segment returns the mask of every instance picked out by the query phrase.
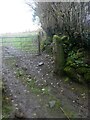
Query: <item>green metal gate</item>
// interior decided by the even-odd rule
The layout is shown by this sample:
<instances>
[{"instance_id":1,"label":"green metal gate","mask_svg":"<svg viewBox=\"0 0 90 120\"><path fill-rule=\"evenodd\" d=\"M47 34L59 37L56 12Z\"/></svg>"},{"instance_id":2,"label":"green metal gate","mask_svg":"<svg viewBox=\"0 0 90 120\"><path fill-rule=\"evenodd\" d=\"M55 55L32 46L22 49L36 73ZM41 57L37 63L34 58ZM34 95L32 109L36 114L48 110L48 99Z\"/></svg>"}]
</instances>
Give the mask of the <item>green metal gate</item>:
<instances>
[{"instance_id":1,"label":"green metal gate","mask_svg":"<svg viewBox=\"0 0 90 120\"><path fill-rule=\"evenodd\" d=\"M13 37L9 36L11 37L0 37L0 44L2 44L2 47L5 47L3 48L7 47L7 48L11 47L20 51L27 52L31 54L38 54L38 50L39 52L38 47L38 39L37 38L39 37L35 36L30 37L32 36L18 37Z\"/></svg>"}]
</instances>

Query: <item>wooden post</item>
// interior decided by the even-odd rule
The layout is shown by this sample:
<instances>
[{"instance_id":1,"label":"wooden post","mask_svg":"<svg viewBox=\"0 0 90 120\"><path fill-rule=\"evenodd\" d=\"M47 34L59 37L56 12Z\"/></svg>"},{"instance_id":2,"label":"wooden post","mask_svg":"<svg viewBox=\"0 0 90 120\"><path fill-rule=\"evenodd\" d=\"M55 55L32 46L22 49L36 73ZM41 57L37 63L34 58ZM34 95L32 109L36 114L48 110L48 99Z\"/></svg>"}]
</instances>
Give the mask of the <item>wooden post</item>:
<instances>
[{"instance_id":1,"label":"wooden post","mask_svg":"<svg viewBox=\"0 0 90 120\"><path fill-rule=\"evenodd\" d=\"M38 40L38 55L41 55L40 43L41 40L40 33L39 31Z\"/></svg>"}]
</instances>

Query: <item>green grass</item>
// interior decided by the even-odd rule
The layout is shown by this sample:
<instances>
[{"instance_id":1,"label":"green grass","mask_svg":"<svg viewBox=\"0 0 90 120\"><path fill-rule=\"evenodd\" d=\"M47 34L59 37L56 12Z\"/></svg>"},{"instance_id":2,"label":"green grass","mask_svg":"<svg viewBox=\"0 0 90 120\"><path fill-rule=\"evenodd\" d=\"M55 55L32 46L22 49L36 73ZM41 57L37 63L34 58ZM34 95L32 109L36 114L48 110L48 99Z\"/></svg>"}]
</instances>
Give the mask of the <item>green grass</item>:
<instances>
[{"instance_id":1,"label":"green grass","mask_svg":"<svg viewBox=\"0 0 90 120\"><path fill-rule=\"evenodd\" d=\"M23 38L14 38L16 37L10 38L3 38L3 46L13 46L18 49L26 51L30 51L35 52L37 51L37 35L35 34L31 34L28 36L24 36L26 37L20 36Z\"/></svg>"},{"instance_id":2,"label":"green grass","mask_svg":"<svg viewBox=\"0 0 90 120\"><path fill-rule=\"evenodd\" d=\"M4 85L2 87L2 117L3 119L8 118L10 113L11 113L13 109L10 98L8 96L5 90L6 89Z\"/></svg>"},{"instance_id":3,"label":"green grass","mask_svg":"<svg viewBox=\"0 0 90 120\"><path fill-rule=\"evenodd\" d=\"M12 106L11 106L9 101L8 101L3 98L3 100L2 105L3 103L2 108L2 118L8 118L10 113L12 112Z\"/></svg>"},{"instance_id":4,"label":"green grass","mask_svg":"<svg viewBox=\"0 0 90 120\"><path fill-rule=\"evenodd\" d=\"M16 70L16 77L20 79L26 84L28 85L28 87L33 93L38 94L45 94L43 95L49 94L49 90L48 87L40 87L37 85L36 84L36 80L32 78L30 78L30 80L28 75L26 75L25 71L20 68Z\"/></svg>"}]
</instances>

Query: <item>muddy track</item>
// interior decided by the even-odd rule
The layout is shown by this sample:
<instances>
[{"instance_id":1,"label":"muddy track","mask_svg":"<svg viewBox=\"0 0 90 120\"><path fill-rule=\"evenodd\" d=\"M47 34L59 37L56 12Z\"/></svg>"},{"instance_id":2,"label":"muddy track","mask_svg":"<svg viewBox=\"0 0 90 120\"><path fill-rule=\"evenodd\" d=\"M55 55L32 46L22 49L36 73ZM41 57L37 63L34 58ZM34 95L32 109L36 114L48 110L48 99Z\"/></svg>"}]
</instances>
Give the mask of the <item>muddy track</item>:
<instances>
[{"instance_id":1,"label":"muddy track","mask_svg":"<svg viewBox=\"0 0 90 120\"><path fill-rule=\"evenodd\" d=\"M11 47L8 47L3 49L4 56L4 60L5 59L11 56L11 57L15 57L17 59L17 63L18 67L23 68L21 69L27 68L27 70L25 72L33 77L35 77L37 80L38 81L37 84L40 85L44 82L42 81L46 81L46 83L51 89L51 93L57 97L61 101L62 105L63 108L68 109L69 107L69 111L73 111L77 117L78 118L86 118L88 115L88 99L87 94L84 99L81 97L79 93L75 92L70 89L70 85L65 85L61 79L59 78L58 78L52 74L53 72L53 63L49 56L44 54L45 55L37 56L31 56L31 55L20 52ZM45 110L45 108L40 107L42 108L35 108L37 107L35 106L40 106L37 101L34 103L32 102L34 101L25 101L28 100L30 97L32 100L36 99L34 100L38 99L36 98L31 94L33 93L25 93L26 89L25 86L22 85L22 83L14 78L13 80L13 78L14 74L7 68L5 68L7 66L4 66L4 74L5 73L4 77L5 81L7 81L8 86L10 86L13 91L13 87L14 89L15 90L13 94L20 93L20 94L16 95L18 96L18 98L16 101L17 105L19 103L23 103L24 107L22 105L24 114L27 114L24 116L30 117L32 116L33 118L33 112L36 109L36 113L40 115L36 115L36 117L42 117L42 114L44 115L43 117L47 117L45 116L51 117ZM41 66L38 66L38 63L42 61L45 64ZM26 109L32 104L35 104L30 107L33 109ZM18 100L23 100L22 102L18 101ZM21 93L21 91L25 91L24 92ZM30 111L26 113L25 111ZM19 88L18 86L20 86L20 90ZM31 113L29 116L29 112ZM43 108L41 111L40 109ZM15 97L14 95L13 98ZM21 107L20 109L22 109ZM14 88L15 87L17 88Z\"/></svg>"},{"instance_id":2,"label":"muddy track","mask_svg":"<svg viewBox=\"0 0 90 120\"><path fill-rule=\"evenodd\" d=\"M14 107L15 108L13 113L8 117L12 118L16 117L27 118L66 118L66 117L62 111L59 112L58 115L52 115L52 113L48 112L48 111L47 107L43 104L43 107L41 103L40 105L40 101L41 99L37 96L33 94L32 93L27 87L27 85L24 85L20 80L15 77L14 72L14 71L9 68L9 67L4 64L4 62L3 63L3 81L9 92L12 102L12 103ZM6 51L5 49L3 56L3 61L5 61L6 58L7 60L7 58L12 56L12 54L10 54L10 50L6 52Z\"/></svg>"},{"instance_id":3,"label":"muddy track","mask_svg":"<svg viewBox=\"0 0 90 120\"><path fill-rule=\"evenodd\" d=\"M54 76L50 72L47 67L49 65L44 65L42 68L40 67L37 68L37 66L38 62L36 61L39 61L40 62L41 60L42 62L44 58L45 59L44 56L42 56L43 59L42 59L40 60L39 56L37 59L37 56L35 61L35 58L31 60L27 63L28 62L24 60L27 58L24 59L20 58L22 59L20 63L18 61L19 67L27 66L27 73L30 74L38 80L38 84L43 83L43 80L46 80L47 82L47 86L48 84L51 88L52 94L53 94L62 101L62 105L70 108L70 111L73 111L78 114L76 115L79 117L86 117L88 114L88 98L87 94L85 99L81 98L79 93L76 93L70 89L68 88L70 87L64 84L63 83L61 79L59 77L58 79ZM44 61L45 63L46 60ZM31 65L30 63L31 61ZM51 66L50 64L49 66ZM52 67L51 69L53 69Z\"/></svg>"},{"instance_id":4,"label":"muddy track","mask_svg":"<svg viewBox=\"0 0 90 120\"><path fill-rule=\"evenodd\" d=\"M4 75L3 77L4 81L10 92L13 104L15 106L15 110L16 108L15 114L17 114L16 112L19 112L20 115L21 114L23 114L23 117L26 118L46 118L47 116L51 118L53 116L48 115L48 113L45 108L44 108L41 106L40 106L38 97L34 96L30 91L28 91L27 87L22 84L23 83L19 81L21 80L17 80L14 76L12 72L7 68L4 66L3 67L4 68L3 71Z\"/></svg>"}]
</instances>

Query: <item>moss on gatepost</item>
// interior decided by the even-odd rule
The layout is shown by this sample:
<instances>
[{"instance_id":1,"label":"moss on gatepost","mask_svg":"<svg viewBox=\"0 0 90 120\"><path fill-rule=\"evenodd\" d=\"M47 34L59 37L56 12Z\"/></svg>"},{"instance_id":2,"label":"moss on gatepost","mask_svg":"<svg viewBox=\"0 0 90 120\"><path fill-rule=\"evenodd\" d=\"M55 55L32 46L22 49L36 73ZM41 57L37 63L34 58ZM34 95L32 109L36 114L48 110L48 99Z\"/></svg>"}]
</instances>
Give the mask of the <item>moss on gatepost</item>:
<instances>
[{"instance_id":1,"label":"moss on gatepost","mask_svg":"<svg viewBox=\"0 0 90 120\"><path fill-rule=\"evenodd\" d=\"M55 61L55 73L59 75L62 75L63 74L64 64L65 63L64 60L64 52L62 44L63 44L61 37L60 37L56 35L54 35L53 38L53 54Z\"/></svg>"}]
</instances>

